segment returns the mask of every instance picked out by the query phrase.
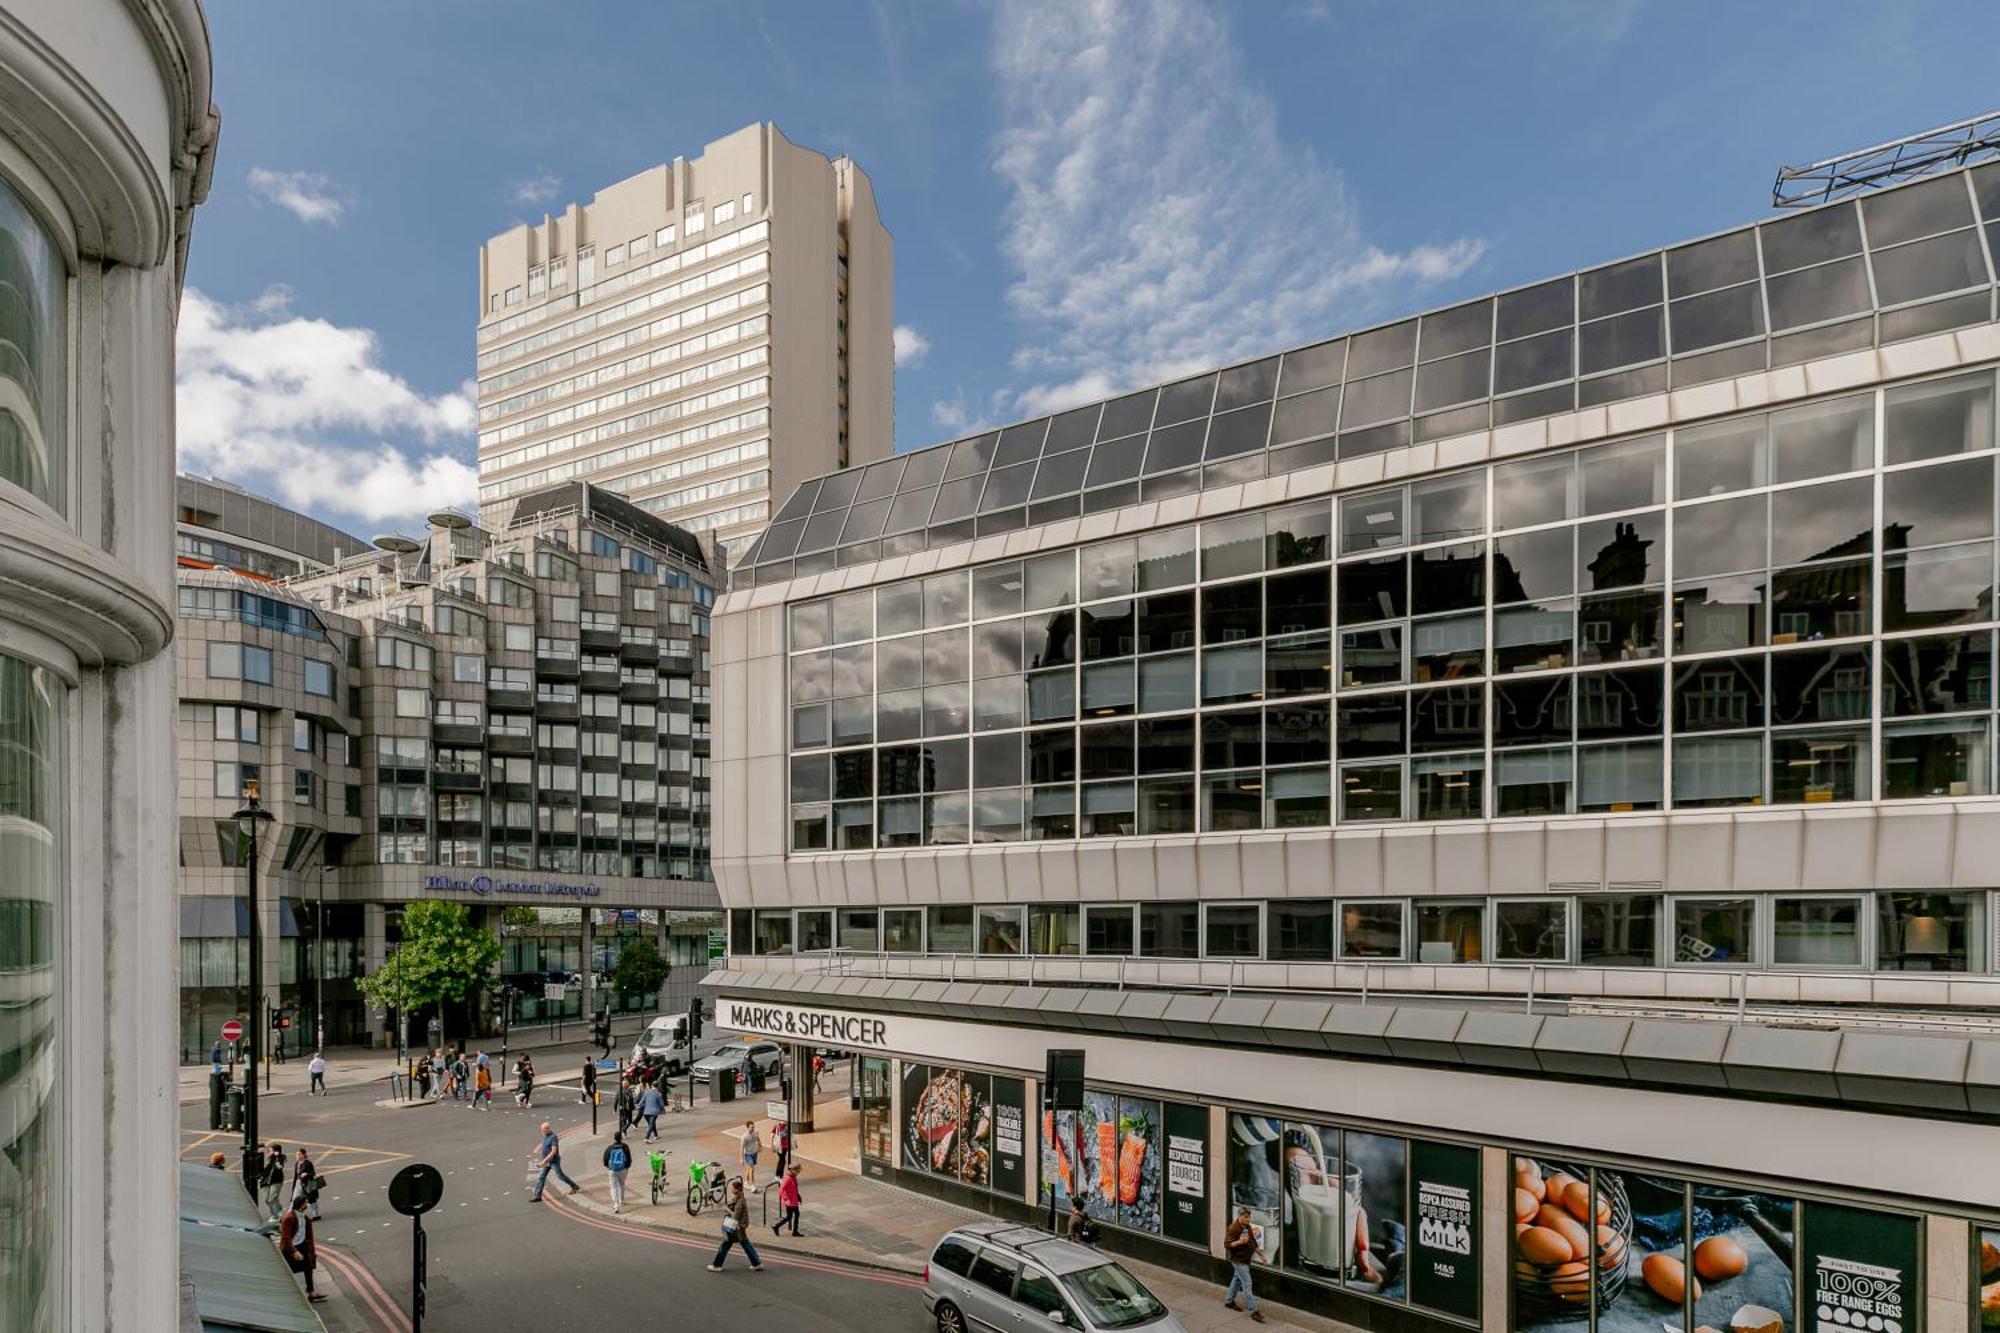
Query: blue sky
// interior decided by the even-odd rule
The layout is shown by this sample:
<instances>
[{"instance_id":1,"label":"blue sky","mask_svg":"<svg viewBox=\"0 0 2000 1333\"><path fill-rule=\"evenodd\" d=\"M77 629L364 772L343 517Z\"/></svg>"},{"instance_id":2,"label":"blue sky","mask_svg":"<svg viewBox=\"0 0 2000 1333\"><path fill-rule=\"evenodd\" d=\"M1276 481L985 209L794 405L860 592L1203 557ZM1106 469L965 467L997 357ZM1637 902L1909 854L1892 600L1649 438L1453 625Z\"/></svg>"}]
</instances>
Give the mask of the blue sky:
<instances>
[{"instance_id":1,"label":"blue sky","mask_svg":"<svg viewBox=\"0 0 2000 1333\"><path fill-rule=\"evenodd\" d=\"M474 452L470 396L477 246L492 234L761 118L812 148L851 155L869 172L896 245L897 439L907 449L997 422L1752 220L1764 213L1776 164L1809 160L1992 110L1997 5L1519 0L1504 4L1291 0L969 4L946 0L741 0L730 4L357 0L327 6L208 0L223 132L212 196L198 216L181 336L181 465L237 481L368 536L471 494Z\"/></svg>"}]
</instances>

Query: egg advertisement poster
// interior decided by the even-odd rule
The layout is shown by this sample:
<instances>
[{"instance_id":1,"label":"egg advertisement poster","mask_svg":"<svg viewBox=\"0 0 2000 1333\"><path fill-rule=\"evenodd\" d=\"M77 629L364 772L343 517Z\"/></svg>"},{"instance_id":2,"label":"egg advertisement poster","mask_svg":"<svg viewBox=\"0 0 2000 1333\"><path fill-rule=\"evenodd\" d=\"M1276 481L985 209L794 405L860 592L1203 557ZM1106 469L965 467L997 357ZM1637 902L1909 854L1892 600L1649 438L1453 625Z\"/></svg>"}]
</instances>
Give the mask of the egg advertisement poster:
<instances>
[{"instance_id":1,"label":"egg advertisement poster","mask_svg":"<svg viewBox=\"0 0 2000 1333\"><path fill-rule=\"evenodd\" d=\"M1795 1277L1794 1201L1742 1190L1541 1157L1517 1156L1513 1164L1513 1326L1519 1330L1579 1332L1589 1327L1594 1300L1597 1329L1620 1333L1658 1333L1703 1327L1722 1333L1792 1333Z\"/></svg>"}]
</instances>

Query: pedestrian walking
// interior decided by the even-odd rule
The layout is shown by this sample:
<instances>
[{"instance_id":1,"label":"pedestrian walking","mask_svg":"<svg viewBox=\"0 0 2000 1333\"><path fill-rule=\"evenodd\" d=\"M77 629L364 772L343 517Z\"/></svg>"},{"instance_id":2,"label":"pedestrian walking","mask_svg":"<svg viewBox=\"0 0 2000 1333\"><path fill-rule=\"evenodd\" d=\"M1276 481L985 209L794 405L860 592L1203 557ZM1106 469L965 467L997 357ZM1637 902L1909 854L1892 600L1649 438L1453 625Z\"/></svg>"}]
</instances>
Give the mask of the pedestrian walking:
<instances>
[{"instance_id":1,"label":"pedestrian walking","mask_svg":"<svg viewBox=\"0 0 2000 1333\"><path fill-rule=\"evenodd\" d=\"M531 1162L532 1166L539 1168L539 1174L528 1197L529 1202L540 1202L548 1177L552 1173L568 1186L571 1194L577 1193L580 1187L570 1178L562 1167L560 1137L553 1131L549 1122L542 1122L540 1126L541 1140Z\"/></svg>"},{"instance_id":2,"label":"pedestrian walking","mask_svg":"<svg viewBox=\"0 0 2000 1333\"><path fill-rule=\"evenodd\" d=\"M788 1121L774 1122L771 1138L776 1157L774 1178L782 1181L789 1164L792 1147L792 1137Z\"/></svg>"},{"instance_id":3,"label":"pedestrian walking","mask_svg":"<svg viewBox=\"0 0 2000 1333\"><path fill-rule=\"evenodd\" d=\"M637 1117L637 1098L630 1083L621 1081L614 1103L618 1121L617 1132L620 1136L631 1126Z\"/></svg>"},{"instance_id":4,"label":"pedestrian walking","mask_svg":"<svg viewBox=\"0 0 2000 1333\"><path fill-rule=\"evenodd\" d=\"M514 1072L517 1085L515 1097L517 1104L523 1107L532 1107L534 1071L531 1057L525 1053L517 1059Z\"/></svg>"},{"instance_id":5,"label":"pedestrian walking","mask_svg":"<svg viewBox=\"0 0 2000 1333\"><path fill-rule=\"evenodd\" d=\"M611 1201L614 1213L622 1211L627 1173L632 1163L632 1155L621 1130L604 1150L603 1163L609 1173Z\"/></svg>"},{"instance_id":6,"label":"pedestrian walking","mask_svg":"<svg viewBox=\"0 0 2000 1333\"><path fill-rule=\"evenodd\" d=\"M592 1103L596 1094L597 1071L595 1061L586 1055L583 1061L579 1100L581 1104L588 1105Z\"/></svg>"},{"instance_id":7,"label":"pedestrian walking","mask_svg":"<svg viewBox=\"0 0 2000 1333\"><path fill-rule=\"evenodd\" d=\"M327 1064L322 1053L316 1049L309 1063L309 1095L327 1095L325 1080Z\"/></svg>"},{"instance_id":8,"label":"pedestrian walking","mask_svg":"<svg viewBox=\"0 0 2000 1333\"><path fill-rule=\"evenodd\" d=\"M761 1143L753 1120L746 1120L740 1145L741 1157L744 1168L742 1180L750 1192L757 1192L758 1188L755 1182L755 1170L761 1148Z\"/></svg>"},{"instance_id":9,"label":"pedestrian walking","mask_svg":"<svg viewBox=\"0 0 2000 1333\"><path fill-rule=\"evenodd\" d=\"M1071 1195L1071 1210L1067 1223L1067 1232L1069 1239L1084 1244L1095 1244L1097 1237L1097 1229L1093 1220L1088 1216L1082 1195Z\"/></svg>"},{"instance_id":10,"label":"pedestrian walking","mask_svg":"<svg viewBox=\"0 0 2000 1333\"><path fill-rule=\"evenodd\" d=\"M729 1184L722 1223L722 1240L708 1271L721 1272L724 1260L733 1244L741 1246L752 1270L759 1271L763 1265L747 1231L747 1200L742 1181L734 1180Z\"/></svg>"},{"instance_id":11,"label":"pedestrian walking","mask_svg":"<svg viewBox=\"0 0 2000 1333\"><path fill-rule=\"evenodd\" d=\"M321 1215L318 1201L323 1182L305 1148L301 1147L298 1151L293 1167L293 1201L295 1205L303 1201L311 1220L320 1220Z\"/></svg>"},{"instance_id":12,"label":"pedestrian walking","mask_svg":"<svg viewBox=\"0 0 2000 1333\"><path fill-rule=\"evenodd\" d=\"M267 1148L261 1161L258 1179L266 1218L273 1221L280 1217L285 1202L284 1189L287 1177L287 1161L281 1144L271 1143Z\"/></svg>"},{"instance_id":13,"label":"pedestrian walking","mask_svg":"<svg viewBox=\"0 0 2000 1333\"><path fill-rule=\"evenodd\" d=\"M470 1109L491 1109L492 1089L492 1077L490 1067L485 1063L482 1055L481 1062L476 1066L475 1077L475 1093Z\"/></svg>"},{"instance_id":14,"label":"pedestrian walking","mask_svg":"<svg viewBox=\"0 0 2000 1333\"><path fill-rule=\"evenodd\" d=\"M801 1195L798 1178L799 1168L795 1165L784 1169L779 1190L779 1199L781 1206L781 1217L772 1228L775 1236L789 1223L793 1236L800 1235L799 1225L801 1201Z\"/></svg>"},{"instance_id":15,"label":"pedestrian walking","mask_svg":"<svg viewBox=\"0 0 2000 1333\"><path fill-rule=\"evenodd\" d=\"M221 1042L218 1038L211 1046L209 1056L212 1073L223 1073L223 1047Z\"/></svg>"},{"instance_id":16,"label":"pedestrian walking","mask_svg":"<svg viewBox=\"0 0 2000 1333\"><path fill-rule=\"evenodd\" d=\"M660 1090L656 1084L649 1084L638 1100L638 1113L646 1122L646 1142L653 1142L659 1137L658 1132L657 1119L664 1109L664 1103Z\"/></svg>"},{"instance_id":17,"label":"pedestrian walking","mask_svg":"<svg viewBox=\"0 0 2000 1333\"><path fill-rule=\"evenodd\" d=\"M1257 1229L1251 1221L1250 1210L1247 1205L1238 1205L1235 1218L1225 1232L1224 1247L1231 1266L1231 1277L1222 1303L1226 1308L1237 1309L1235 1298L1238 1291L1242 1292L1246 1309L1253 1321L1261 1323L1266 1321L1259 1310L1252 1289L1251 1264L1259 1248Z\"/></svg>"},{"instance_id":18,"label":"pedestrian walking","mask_svg":"<svg viewBox=\"0 0 2000 1333\"><path fill-rule=\"evenodd\" d=\"M309 1302L318 1303L326 1298L315 1290L316 1246L311 1217L294 1201L279 1218L278 1248L288 1267L303 1278L304 1288Z\"/></svg>"}]
</instances>

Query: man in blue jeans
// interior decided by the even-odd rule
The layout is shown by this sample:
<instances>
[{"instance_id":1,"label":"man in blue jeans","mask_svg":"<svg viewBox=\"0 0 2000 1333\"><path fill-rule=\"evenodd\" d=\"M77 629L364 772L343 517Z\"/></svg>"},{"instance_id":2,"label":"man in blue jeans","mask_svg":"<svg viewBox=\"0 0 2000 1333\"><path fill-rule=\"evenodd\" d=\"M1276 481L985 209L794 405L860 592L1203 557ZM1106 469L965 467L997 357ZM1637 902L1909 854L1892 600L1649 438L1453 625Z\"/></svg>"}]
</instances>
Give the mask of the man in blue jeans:
<instances>
[{"instance_id":1,"label":"man in blue jeans","mask_svg":"<svg viewBox=\"0 0 2000 1333\"><path fill-rule=\"evenodd\" d=\"M1224 1248L1231 1265L1231 1277L1223 1302L1225 1308L1236 1309L1235 1298L1239 1289L1244 1297L1247 1311L1253 1321L1261 1323L1266 1321L1259 1310L1252 1289L1251 1266L1259 1247L1259 1239L1247 1205L1239 1205L1234 1219L1225 1232Z\"/></svg>"},{"instance_id":2,"label":"man in blue jeans","mask_svg":"<svg viewBox=\"0 0 2000 1333\"><path fill-rule=\"evenodd\" d=\"M741 1179L729 1181L728 1193L724 1206L725 1214L722 1226L723 1238L708 1271L719 1272L731 1247L741 1245L753 1271L761 1271L763 1265L748 1233L747 1220L747 1200Z\"/></svg>"},{"instance_id":3,"label":"man in blue jeans","mask_svg":"<svg viewBox=\"0 0 2000 1333\"><path fill-rule=\"evenodd\" d=\"M540 1126L541 1139L531 1164L540 1167L540 1172L528 1197L529 1202L540 1202L548 1177L552 1172L567 1186L573 1195L581 1188L567 1174L561 1165L559 1136L553 1131L549 1122L543 1122Z\"/></svg>"}]
</instances>

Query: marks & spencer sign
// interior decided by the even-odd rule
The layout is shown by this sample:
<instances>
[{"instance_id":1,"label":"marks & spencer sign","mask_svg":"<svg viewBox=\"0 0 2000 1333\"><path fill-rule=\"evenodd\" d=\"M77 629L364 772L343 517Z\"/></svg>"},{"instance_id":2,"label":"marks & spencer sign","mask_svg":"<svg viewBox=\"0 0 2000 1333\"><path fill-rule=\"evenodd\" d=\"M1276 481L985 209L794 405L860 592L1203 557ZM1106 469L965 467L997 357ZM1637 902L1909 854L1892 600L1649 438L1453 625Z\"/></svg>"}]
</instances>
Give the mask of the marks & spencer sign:
<instances>
[{"instance_id":1,"label":"marks & spencer sign","mask_svg":"<svg viewBox=\"0 0 2000 1333\"><path fill-rule=\"evenodd\" d=\"M791 1039L844 1048L890 1049L889 1023L886 1019L832 1010L768 1004L727 998L717 1001L717 1027L755 1033L777 1039Z\"/></svg>"}]
</instances>

